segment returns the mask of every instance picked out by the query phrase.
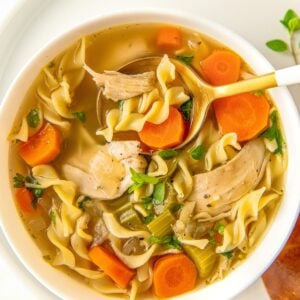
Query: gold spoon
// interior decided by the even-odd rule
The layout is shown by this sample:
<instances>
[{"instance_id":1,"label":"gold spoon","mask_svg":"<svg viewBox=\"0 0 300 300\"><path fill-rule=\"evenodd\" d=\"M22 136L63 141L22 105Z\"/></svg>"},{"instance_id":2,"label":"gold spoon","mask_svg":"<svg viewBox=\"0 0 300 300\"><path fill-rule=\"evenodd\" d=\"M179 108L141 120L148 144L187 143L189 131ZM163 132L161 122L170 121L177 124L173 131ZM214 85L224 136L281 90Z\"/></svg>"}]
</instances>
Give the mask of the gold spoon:
<instances>
[{"instance_id":1,"label":"gold spoon","mask_svg":"<svg viewBox=\"0 0 300 300\"><path fill-rule=\"evenodd\" d=\"M274 87L300 83L300 65L295 66L276 71L271 73L258 76L253 76L252 78L221 86L213 86L203 81L195 71L181 61L171 58L169 58L176 68L176 71L182 79L184 83L193 94L193 109L190 129L186 138L183 143L175 147L177 149L181 148L191 141L200 130L202 125L205 121L206 115L211 104L216 99L230 96L242 93L255 91ZM135 74L156 69L161 60L161 57L145 57L133 61L121 67L118 71L129 74Z\"/></svg>"}]
</instances>

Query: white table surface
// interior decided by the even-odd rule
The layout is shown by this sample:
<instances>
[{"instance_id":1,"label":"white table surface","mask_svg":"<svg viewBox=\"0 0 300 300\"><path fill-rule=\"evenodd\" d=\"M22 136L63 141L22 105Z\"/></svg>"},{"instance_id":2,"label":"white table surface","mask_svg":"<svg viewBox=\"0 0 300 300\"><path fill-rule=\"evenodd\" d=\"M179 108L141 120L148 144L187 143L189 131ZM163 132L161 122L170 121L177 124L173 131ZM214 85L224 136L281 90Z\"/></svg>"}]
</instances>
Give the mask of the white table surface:
<instances>
[{"instance_id":1,"label":"white table surface","mask_svg":"<svg viewBox=\"0 0 300 300\"><path fill-rule=\"evenodd\" d=\"M31 56L49 40L61 32L90 17L105 12L133 7L139 8L144 6L174 8L193 13L197 11L199 15L216 21L230 28L245 38L260 50L276 68L286 67L293 64L292 58L288 55L274 53L265 47L265 41L274 38L287 38L286 33L278 21L288 8L292 8L300 13L300 0L179 0L56 0L0 0L0 102L8 87L19 70ZM0 299L39 299L51 300L58 299L35 280L15 257L0 230ZM268 299L261 281L259 280L234 300ZM300 85L290 88L299 109L300 109Z\"/></svg>"}]
</instances>

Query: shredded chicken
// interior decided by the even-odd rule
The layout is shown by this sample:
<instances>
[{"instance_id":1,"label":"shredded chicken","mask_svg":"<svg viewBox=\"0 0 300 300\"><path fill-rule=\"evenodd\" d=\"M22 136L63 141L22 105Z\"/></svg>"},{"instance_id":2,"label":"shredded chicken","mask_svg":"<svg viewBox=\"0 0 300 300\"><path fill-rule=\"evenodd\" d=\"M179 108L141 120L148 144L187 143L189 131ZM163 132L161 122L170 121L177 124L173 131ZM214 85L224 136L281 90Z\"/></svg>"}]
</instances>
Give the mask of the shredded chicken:
<instances>
[{"instance_id":1,"label":"shredded chicken","mask_svg":"<svg viewBox=\"0 0 300 300\"><path fill-rule=\"evenodd\" d=\"M215 169L209 172L198 174L194 176L194 189L188 200L191 201L196 201L196 213L203 211L205 211L211 207L219 206L231 203L241 198L245 194L254 188L258 183L264 171L266 162L265 155L266 150L263 142L260 138L247 143L237 155L233 159L223 166Z\"/></svg>"},{"instance_id":2,"label":"shredded chicken","mask_svg":"<svg viewBox=\"0 0 300 300\"><path fill-rule=\"evenodd\" d=\"M146 162L143 156L140 155L140 143L136 141L115 141L102 146L98 145L87 150L79 157L72 157L62 166L62 170L66 178L74 182L79 187L80 193L97 199L106 200L114 199L120 197L132 184L130 168L132 168L138 172L144 172L146 166Z\"/></svg>"},{"instance_id":3,"label":"shredded chicken","mask_svg":"<svg viewBox=\"0 0 300 300\"><path fill-rule=\"evenodd\" d=\"M118 101L122 99L128 99L151 91L154 89L155 77L155 73L152 71L139 74L131 75L124 74L116 71L106 71L103 73L97 73L87 66L85 66L86 71L92 75L94 80L99 88L103 88L103 94L105 97L114 101Z\"/></svg>"}]
</instances>

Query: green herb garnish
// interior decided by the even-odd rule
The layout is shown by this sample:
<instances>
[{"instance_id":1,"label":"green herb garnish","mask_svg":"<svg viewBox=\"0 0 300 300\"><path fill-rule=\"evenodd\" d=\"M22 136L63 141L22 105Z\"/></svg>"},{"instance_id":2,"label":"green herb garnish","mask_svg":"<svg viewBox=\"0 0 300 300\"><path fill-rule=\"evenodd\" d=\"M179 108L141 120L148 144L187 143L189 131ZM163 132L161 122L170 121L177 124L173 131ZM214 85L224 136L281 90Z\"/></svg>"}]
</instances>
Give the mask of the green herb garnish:
<instances>
[{"instance_id":1,"label":"green herb garnish","mask_svg":"<svg viewBox=\"0 0 300 300\"><path fill-rule=\"evenodd\" d=\"M198 146L191 151L191 157L195 160L203 160L207 151L205 147L203 146L205 145L200 145Z\"/></svg>"},{"instance_id":2,"label":"green herb garnish","mask_svg":"<svg viewBox=\"0 0 300 300\"><path fill-rule=\"evenodd\" d=\"M180 106L180 110L182 113L185 120L186 121L190 121L191 119L191 115L193 107L193 99L191 98L185 102Z\"/></svg>"},{"instance_id":3,"label":"green herb garnish","mask_svg":"<svg viewBox=\"0 0 300 300\"><path fill-rule=\"evenodd\" d=\"M220 235L224 235L224 231L225 227L223 224L219 223L217 223L214 227L214 231L218 232Z\"/></svg>"},{"instance_id":4,"label":"green herb garnish","mask_svg":"<svg viewBox=\"0 0 300 300\"><path fill-rule=\"evenodd\" d=\"M85 211L87 203L88 202L92 200L89 196L84 196L82 200L80 200L77 204L78 208L83 209L81 210Z\"/></svg>"},{"instance_id":5,"label":"green herb garnish","mask_svg":"<svg viewBox=\"0 0 300 300\"><path fill-rule=\"evenodd\" d=\"M16 188L19 188L24 187L25 183L25 179L24 176L19 173L15 173L17 174L13 177L13 182L14 182L13 186Z\"/></svg>"},{"instance_id":6,"label":"green herb garnish","mask_svg":"<svg viewBox=\"0 0 300 300\"><path fill-rule=\"evenodd\" d=\"M194 57L193 55L183 54L181 55L177 55L176 58L186 64L189 65L191 64Z\"/></svg>"},{"instance_id":7,"label":"green herb garnish","mask_svg":"<svg viewBox=\"0 0 300 300\"><path fill-rule=\"evenodd\" d=\"M283 152L283 148L284 142L282 134L279 128L278 119L278 115L277 111L274 110L271 114L270 116L271 122L271 127L269 128L260 135L265 138L266 138L271 141L275 140L277 144L277 148L276 149L273 153L276 154L282 154Z\"/></svg>"},{"instance_id":8,"label":"green herb garnish","mask_svg":"<svg viewBox=\"0 0 300 300\"><path fill-rule=\"evenodd\" d=\"M179 211L183 206L183 204L179 203L177 203L170 208L172 209L170 209L172 213L175 213Z\"/></svg>"},{"instance_id":9,"label":"green herb garnish","mask_svg":"<svg viewBox=\"0 0 300 300\"><path fill-rule=\"evenodd\" d=\"M144 223L147 224L148 224L154 219L155 215L153 214L151 214L145 217L144 218Z\"/></svg>"},{"instance_id":10,"label":"green herb garnish","mask_svg":"<svg viewBox=\"0 0 300 300\"><path fill-rule=\"evenodd\" d=\"M165 184L164 182L160 182L155 185L153 193L153 200L156 205L161 204L162 204L165 198Z\"/></svg>"},{"instance_id":11,"label":"green herb garnish","mask_svg":"<svg viewBox=\"0 0 300 300\"><path fill-rule=\"evenodd\" d=\"M230 251L221 253L220 254L228 258L229 259L233 257L233 251Z\"/></svg>"},{"instance_id":12,"label":"green herb garnish","mask_svg":"<svg viewBox=\"0 0 300 300\"><path fill-rule=\"evenodd\" d=\"M30 127L35 128L39 125L40 121L39 113L38 109L32 109L27 115L26 120L27 118L27 122Z\"/></svg>"},{"instance_id":13,"label":"green herb garnish","mask_svg":"<svg viewBox=\"0 0 300 300\"><path fill-rule=\"evenodd\" d=\"M162 245L163 246L168 249L174 248L179 250L181 249L181 245L176 236L174 235L169 235L160 237L155 236L151 236L148 241L151 245L156 244Z\"/></svg>"},{"instance_id":14,"label":"green herb garnish","mask_svg":"<svg viewBox=\"0 0 300 300\"><path fill-rule=\"evenodd\" d=\"M145 174L136 172L135 170L131 168L130 170L131 172L131 178L134 183L129 189L128 192L130 193L139 188L143 185L146 184L157 184L159 181L159 179L155 177L150 176Z\"/></svg>"},{"instance_id":15,"label":"green herb garnish","mask_svg":"<svg viewBox=\"0 0 300 300\"><path fill-rule=\"evenodd\" d=\"M148 210L148 211L153 209L153 201L152 197L142 197L142 204L145 209Z\"/></svg>"},{"instance_id":16,"label":"green herb garnish","mask_svg":"<svg viewBox=\"0 0 300 300\"><path fill-rule=\"evenodd\" d=\"M166 149L168 150L163 150L158 153L160 157L164 159L164 160L168 160L174 158L176 155L177 157L178 151L171 149Z\"/></svg>"},{"instance_id":17,"label":"green herb garnish","mask_svg":"<svg viewBox=\"0 0 300 300\"><path fill-rule=\"evenodd\" d=\"M86 116L85 112L75 112L74 111L73 116L79 120L80 122L84 123L86 120Z\"/></svg>"},{"instance_id":18,"label":"green herb garnish","mask_svg":"<svg viewBox=\"0 0 300 300\"><path fill-rule=\"evenodd\" d=\"M280 22L288 31L289 35L289 46L288 43L280 39L275 39L271 40L266 43L266 46L272 50L277 52L281 52L290 51L296 64L299 64L296 47L297 49L295 38L295 32L299 31L300 29L300 19L296 12L294 10L290 9L285 13L285 14L283 18ZM300 44L299 47L300 49Z\"/></svg>"}]
</instances>

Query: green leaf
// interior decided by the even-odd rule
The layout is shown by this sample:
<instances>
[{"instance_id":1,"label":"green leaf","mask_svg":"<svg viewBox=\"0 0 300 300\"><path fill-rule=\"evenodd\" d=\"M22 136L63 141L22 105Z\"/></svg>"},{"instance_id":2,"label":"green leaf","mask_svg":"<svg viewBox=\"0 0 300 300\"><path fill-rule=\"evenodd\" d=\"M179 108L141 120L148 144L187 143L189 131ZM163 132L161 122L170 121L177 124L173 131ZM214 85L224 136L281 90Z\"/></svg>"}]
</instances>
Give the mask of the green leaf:
<instances>
[{"instance_id":1,"label":"green leaf","mask_svg":"<svg viewBox=\"0 0 300 300\"><path fill-rule=\"evenodd\" d=\"M132 175L131 178L134 182L138 183L142 183L142 184L146 183L153 184L157 184L159 181L159 179L155 177L147 175L143 173L139 173L135 171L135 170L131 168L130 170Z\"/></svg>"},{"instance_id":2,"label":"green leaf","mask_svg":"<svg viewBox=\"0 0 300 300\"><path fill-rule=\"evenodd\" d=\"M44 189L40 188L34 188L30 189L32 192L35 198L41 198L44 192Z\"/></svg>"},{"instance_id":3,"label":"green leaf","mask_svg":"<svg viewBox=\"0 0 300 300\"><path fill-rule=\"evenodd\" d=\"M32 109L28 114L26 118L27 118L27 122L30 127L35 128L39 125L40 121L39 113L38 109Z\"/></svg>"},{"instance_id":4,"label":"green leaf","mask_svg":"<svg viewBox=\"0 0 300 300\"><path fill-rule=\"evenodd\" d=\"M85 211L87 203L92 200L89 196L84 196L84 198L80 201L77 203L78 208L83 209L81 210Z\"/></svg>"},{"instance_id":5,"label":"green leaf","mask_svg":"<svg viewBox=\"0 0 300 300\"><path fill-rule=\"evenodd\" d=\"M13 186L16 188L19 188L24 187L25 181L25 180L24 176L19 173L15 173L17 174L13 177L13 182L14 182Z\"/></svg>"},{"instance_id":6,"label":"green leaf","mask_svg":"<svg viewBox=\"0 0 300 300\"><path fill-rule=\"evenodd\" d=\"M147 210L152 210L153 208L153 201L152 197L142 197L142 203L143 207Z\"/></svg>"},{"instance_id":7,"label":"green leaf","mask_svg":"<svg viewBox=\"0 0 300 300\"><path fill-rule=\"evenodd\" d=\"M184 63L188 65L190 65L194 57L193 55L184 54L182 55L177 55L176 58Z\"/></svg>"},{"instance_id":8,"label":"green leaf","mask_svg":"<svg viewBox=\"0 0 300 300\"><path fill-rule=\"evenodd\" d=\"M135 183L128 189L128 193L131 193L135 190L139 189L143 184L141 183Z\"/></svg>"},{"instance_id":9,"label":"green leaf","mask_svg":"<svg viewBox=\"0 0 300 300\"><path fill-rule=\"evenodd\" d=\"M266 43L266 46L272 50L278 52L283 52L288 50L288 46L286 42L282 40L278 39L273 39L275 40L271 40Z\"/></svg>"},{"instance_id":10,"label":"green leaf","mask_svg":"<svg viewBox=\"0 0 300 300\"><path fill-rule=\"evenodd\" d=\"M177 203L170 208L172 209L170 209L172 213L175 213L179 211L183 206L183 204L179 203Z\"/></svg>"},{"instance_id":11,"label":"green leaf","mask_svg":"<svg viewBox=\"0 0 300 300\"><path fill-rule=\"evenodd\" d=\"M165 184L164 182L160 182L155 185L153 193L153 199L155 204L162 204L165 198Z\"/></svg>"},{"instance_id":12,"label":"green leaf","mask_svg":"<svg viewBox=\"0 0 300 300\"><path fill-rule=\"evenodd\" d=\"M155 215L153 214L151 214L145 217L144 218L144 223L147 224L148 224L154 219Z\"/></svg>"},{"instance_id":13,"label":"green leaf","mask_svg":"<svg viewBox=\"0 0 300 300\"><path fill-rule=\"evenodd\" d=\"M181 245L176 236L172 235L168 235L166 236L159 237L155 236L151 236L148 241L151 245L156 244L162 245L168 249L173 248L177 249L181 249Z\"/></svg>"},{"instance_id":14,"label":"green leaf","mask_svg":"<svg viewBox=\"0 0 300 300\"><path fill-rule=\"evenodd\" d=\"M296 30L297 32L300 28L300 19L298 17L294 17L296 18L292 18L288 23L288 26L290 34L291 36Z\"/></svg>"},{"instance_id":15,"label":"green leaf","mask_svg":"<svg viewBox=\"0 0 300 300\"><path fill-rule=\"evenodd\" d=\"M224 235L224 231L225 227L223 224L219 223L217 223L214 227L214 231L218 232L219 234Z\"/></svg>"},{"instance_id":16,"label":"green leaf","mask_svg":"<svg viewBox=\"0 0 300 300\"><path fill-rule=\"evenodd\" d=\"M195 160L200 160L204 159L204 157L207 151L205 147L202 145L200 145L198 146L191 151L191 157Z\"/></svg>"},{"instance_id":17,"label":"green leaf","mask_svg":"<svg viewBox=\"0 0 300 300\"><path fill-rule=\"evenodd\" d=\"M277 111L274 110L271 114L270 117L271 121L271 125L270 128L269 128L260 135L265 138L266 138L271 141L274 140L275 140L277 144L277 149L272 153L277 154L281 154L283 153L283 149L284 141L281 131L279 127L278 120L278 115Z\"/></svg>"},{"instance_id":18,"label":"green leaf","mask_svg":"<svg viewBox=\"0 0 300 300\"><path fill-rule=\"evenodd\" d=\"M74 112L73 114L75 118L77 118L80 122L84 123L86 120L86 116L85 112Z\"/></svg>"},{"instance_id":19,"label":"green leaf","mask_svg":"<svg viewBox=\"0 0 300 300\"><path fill-rule=\"evenodd\" d=\"M174 158L176 155L177 157L178 151L170 149L166 149L168 150L163 150L159 152L159 156L165 160L168 160Z\"/></svg>"},{"instance_id":20,"label":"green leaf","mask_svg":"<svg viewBox=\"0 0 300 300\"><path fill-rule=\"evenodd\" d=\"M294 18L298 18L298 16L294 10L290 9L285 13L285 15L282 21L281 19L280 21L287 29L289 29L289 21Z\"/></svg>"},{"instance_id":21,"label":"green leaf","mask_svg":"<svg viewBox=\"0 0 300 300\"><path fill-rule=\"evenodd\" d=\"M193 107L193 100L191 97L190 99L183 103L180 107L180 111L181 111L183 115L185 120L188 121L192 120L191 119L191 115Z\"/></svg>"},{"instance_id":22,"label":"green leaf","mask_svg":"<svg viewBox=\"0 0 300 300\"><path fill-rule=\"evenodd\" d=\"M233 257L233 251L230 251L221 253L220 254L228 258L229 259Z\"/></svg>"}]
</instances>

